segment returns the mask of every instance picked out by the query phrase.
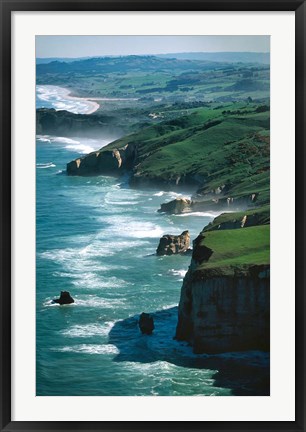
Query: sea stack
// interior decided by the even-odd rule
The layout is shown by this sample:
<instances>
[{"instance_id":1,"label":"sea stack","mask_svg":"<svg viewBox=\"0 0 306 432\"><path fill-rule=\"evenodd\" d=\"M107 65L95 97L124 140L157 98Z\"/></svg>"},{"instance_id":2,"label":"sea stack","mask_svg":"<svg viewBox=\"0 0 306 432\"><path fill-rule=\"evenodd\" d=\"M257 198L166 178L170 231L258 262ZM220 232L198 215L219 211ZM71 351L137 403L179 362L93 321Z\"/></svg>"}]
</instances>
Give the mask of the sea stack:
<instances>
[{"instance_id":1,"label":"sea stack","mask_svg":"<svg viewBox=\"0 0 306 432\"><path fill-rule=\"evenodd\" d=\"M190 235L188 229L179 235L164 235L160 240L156 253L158 256L169 255L184 253L189 250L190 242Z\"/></svg>"},{"instance_id":2,"label":"sea stack","mask_svg":"<svg viewBox=\"0 0 306 432\"><path fill-rule=\"evenodd\" d=\"M61 291L60 298L56 299L53 300L54 303L57 303L61 305L70 304L74 303L74 299L73 299L68 291Z\"/></svg>"},{"instance_id":3,"label":"sea stack","mask_svg":"<svg viewBox=\"0 0 306 432\"><path fill-rule=\"evenodd\" d=\"M150 314L146 313L143 312L140 316L139 321L139 327L143 335L144 334L151 335L155 327L153 318Z\"/></svg>"}]
</instances>

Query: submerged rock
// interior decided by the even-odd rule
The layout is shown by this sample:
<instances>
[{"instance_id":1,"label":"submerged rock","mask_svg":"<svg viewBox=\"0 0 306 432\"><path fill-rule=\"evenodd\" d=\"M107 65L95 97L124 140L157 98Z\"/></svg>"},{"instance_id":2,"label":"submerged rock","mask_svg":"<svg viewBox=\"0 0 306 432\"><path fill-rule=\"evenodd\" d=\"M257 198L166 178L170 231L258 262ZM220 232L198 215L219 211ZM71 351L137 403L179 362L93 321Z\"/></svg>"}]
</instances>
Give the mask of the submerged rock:
<instances>
[{"instance_id":1,"label":"submerged rock","mask_svg":"<svg viewBox=\"0 0 306 432\"><path fill-rule=\"evenodd\" d=\"M139 321L139 327L142 333L144 334L151 335L155 327L153 318L150 314L146 313L143 312L140 316Z\"/></svg>"},{"instance_id":2,"label":"submerged rock","mask_svg":"<svg viewBox=\"0 0 306 432\"><path fill-rule=\"evenodd\" d=\"M189 250L190 242L190 235L188 229L179 235L165 235L161 238L157 249L156 254L160 256L165 255L169 255L183 253L187 252Z\"/></svg>"},{"instance_id":3,"label":"submerged rock","mask_svg":"<svg viewBox=\"0 0 306 432\"><path fill-rule=\"evenodd\" d=\"M74 299L73 299L68 291L61 291L60 298L56 299L53 300L54 303L57 303L61 305L68 304L70 304L74 303Z\"/></svg>"}]
</instances>

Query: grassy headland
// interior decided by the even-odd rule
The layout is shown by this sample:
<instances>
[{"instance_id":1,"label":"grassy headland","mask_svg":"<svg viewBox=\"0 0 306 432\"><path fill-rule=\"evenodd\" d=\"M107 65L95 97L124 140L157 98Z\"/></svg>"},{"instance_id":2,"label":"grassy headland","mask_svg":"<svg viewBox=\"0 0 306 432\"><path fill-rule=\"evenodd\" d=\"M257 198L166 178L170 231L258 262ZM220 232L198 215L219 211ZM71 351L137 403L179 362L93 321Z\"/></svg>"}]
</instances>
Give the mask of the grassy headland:
<instances>
[{"instance_id":1,"label":"grassy headland","mask_svg":"<svg viewBox=\"0 0 306 432\"><path fill-rule=\"evenodd\" d=\"M113 142L99 151L79 159L77 169L74 162L68 164L67 169L68 174L79 175L90 175L103 174L104 167L103 158L109 158L112 152L121 158L121 164L114 164L110 174L119 175L128 170L131 175L130 184L144 186L160 184L165 186L188 185L196 188L198 196L213 194L218 190L222 191L219 197L226 196L237 198L256 194L257 205L269 204L269 106L250 103L233 103L228 105L226 110L222 107L212 109L208 107L196 108L191 113L169 121L164 121L131 134ZM129 157L126 153L129 147Z\"/></svg>"}]
</instances>

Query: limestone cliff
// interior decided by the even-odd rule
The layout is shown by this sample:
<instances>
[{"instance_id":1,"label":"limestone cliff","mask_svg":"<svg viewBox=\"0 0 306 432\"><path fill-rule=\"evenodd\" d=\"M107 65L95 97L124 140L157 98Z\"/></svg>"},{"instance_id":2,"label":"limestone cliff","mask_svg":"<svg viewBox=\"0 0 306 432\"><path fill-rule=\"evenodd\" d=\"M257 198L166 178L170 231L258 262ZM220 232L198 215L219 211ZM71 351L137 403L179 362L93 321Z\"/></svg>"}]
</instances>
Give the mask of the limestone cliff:
<instances>
[{"instance_id":1,"label":"limestone cliff","mask_svg":"<svg viewBox=\"0 0 306 432\"><path fill-rule=\"evenodd\" d=\"M72 161L67 164L67 175L97 175L103 173L103 174L120 175L125 171L131 169L137 153L135 146L127 144L124 147L98 151L93 152L86 156Z\"/></svg>"},{"instance_id":2,"label":"limestone cliff","mask_svg":"<svg viewBox=\"0 0 306 432\"><path fill-rule=\"evenodd\" d=\"M202 232L194 242L194 248L190 267L184 279L181 292L176 339L190 342L195 353L216 353L254 349L269 350L270 336L270 289L269 240L269 225L229 230Z\"/></svg>"},{"instance_id":3,"label":"limestone cliff","mask_svg":"<svg viewBox=\"0 0 306 432\"><path fill-rule=\"evenodd\" d=\"M184 253L188 251L190 244L190 235L188 230L183 232L179 235L164 235L160 240L156 253L158 255L171 255L175 254Z\"/></svg>"},{"instance_id":4,"label":"limestone cliff","mask_svg":"<svg viewBox=\"0 0 306 432\"><path fill-rule=\"evenodd\" d=\"M200 212L211 211L229 211L227 210L235 211L241 209L246 209L255 205L256 205L256 201L257 195L256 193L249 194L235 197L227 196L218 197L207 199L200 198L199 196L192 200L185 198L177 198L169 202L161 204L161 207L158 211L162 213L176 214L202 211Z\"/></svg>"},{"instance_id":5,"label":"limestone cliff","mask_svg":"<svg viewBox=\"0 0 306 432\"><path fill-rule=\"evenodd\" d=\"M190 200L186 198L177 198L169 202L161 204L161 208L158 211L162 213L174 214L178 214L191 212L191 204L192 204L191 200Z\"/></svg>"}]
</instances>

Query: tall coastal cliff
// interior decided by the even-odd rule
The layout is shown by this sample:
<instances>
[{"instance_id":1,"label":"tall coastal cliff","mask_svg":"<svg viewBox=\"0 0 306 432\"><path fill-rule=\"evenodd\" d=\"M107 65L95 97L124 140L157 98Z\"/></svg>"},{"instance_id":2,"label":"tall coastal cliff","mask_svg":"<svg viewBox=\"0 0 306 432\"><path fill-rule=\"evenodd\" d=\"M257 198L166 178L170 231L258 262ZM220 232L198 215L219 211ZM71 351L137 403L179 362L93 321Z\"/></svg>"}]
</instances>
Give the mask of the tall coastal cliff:
<instances>
[{"instance_id":1,"label":"tall coastal cliff","mask_svg":"<svg viewBox=\"0 0 306 432\"><path fill-rule=\"evenodd\" d=\"M255 349L268 351L270 342L270 276L269 253L269 239L270 225L243 227L236 229L223 229L217 230L205 228L195 241L191 263L183 282L181 292L176 339L191 343L195 353L217 353Z\"/></svg>"}]
</instances>

